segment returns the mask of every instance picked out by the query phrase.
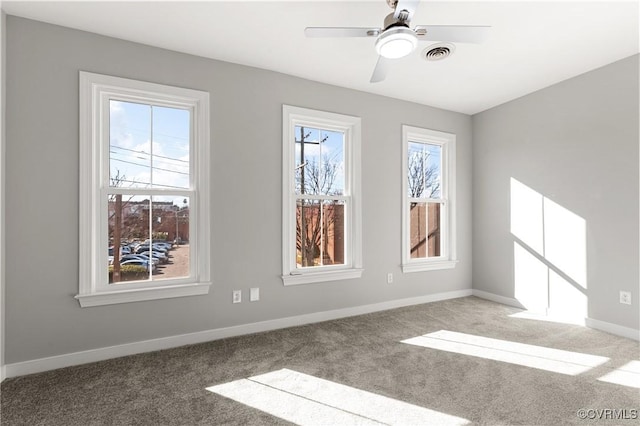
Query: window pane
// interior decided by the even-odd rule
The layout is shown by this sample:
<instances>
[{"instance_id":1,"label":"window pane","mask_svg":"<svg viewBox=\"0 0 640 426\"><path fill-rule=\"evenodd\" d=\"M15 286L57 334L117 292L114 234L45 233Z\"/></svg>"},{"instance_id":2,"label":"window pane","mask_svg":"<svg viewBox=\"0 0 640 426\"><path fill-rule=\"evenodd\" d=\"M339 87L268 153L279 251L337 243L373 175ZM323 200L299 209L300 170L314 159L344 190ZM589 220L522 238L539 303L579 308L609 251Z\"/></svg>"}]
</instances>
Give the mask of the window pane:
<instances>
[{"instance_id":1,"label":"window pane","mask_svg":"<svg viewBox=\"0 0 640 426\"><path fill-rule=\"evenodd\" d=\"M410 235L409 241L410 247L410 257L414 259L418 258L437 257L441 255L441 203L418 203L412 202L409 209L410 221L410 227L409 231Z\"/></svg>"},{"instance_id":2,"label":"window pane","mask_svg":"<svg viewBox=\"0 0 640 426\"><path fill-rule=\"evenodd\" d=\"M442 148L438 145L427 144L423 143L408 142L408 196L414 198L441 198L441 156Z\"/></svg>"},{"instance_id":3,"label":"window pane","mask_svg":"<svg viewBox=\"0 0 640 426\"><path fill-rule=\"evenodd\" d=\"M345 237L344 233L345 229L345 203L337 200L323 201L322 230L321 240L322 254L322 265L344 264L345 260Z\"/></svg>"},{"instance_id":4,"label":"window pane","mask_svg":"<svg viewBox=\"0 0 640 426\"><path fill-rule=\"evenodd\" d=\"M110 100L110 183L111 187L122 187L189 188L189 171L190 111L181 109L154 106L121 101Z\"/></svg>"},{"instance_id":5,"label":"window pane","mask_svg":"<svg viewBox=\"0 0 640 426\"><path fill-rule=\"evenodd\" d=\"M297 200L296 211L296 262L298 267L310 267L319 265L320 251L319 243L321 232L321 223L320 202L316 200Z\"/></svg>"},{"instance_id":6,"label":"window pane","mask_svg":"<svg viewBox=\"0 0 640 426\"><path fill-rule=\"evenodd\" d=\"M149 147L153 149L152 164L152 187L167 188L190 188L189 173L190 111L182 109L171 108L154 106L152 110L153 114L153 144Z\"/></svg>"},{"instance_id":7,"label":"window pane","mask_svg":"<svg viewBox=\"0 0 640 426\"><path fill-rule=\"evenodd\" d=\"M158 280L170 278L185 277L190 276L189 247L189 198L170 196L157 197L110 194L108 198L109 226L109 283L132 281ZM120 247L119 256L115 247Z\"/></svg>"},{"instance_id":8,"label":"window pane","mask_svg":"<svg viewBox=\"0 0 640 426\"><path fill-rule=\"evenodd\" d=\"M144 150L151 139L151 106L141 104L111 100L110 105L109 161L110 173L109 186L114 187L130 187L134 188L147 187L151 181L151 159L148 149Z\"/></svg>"},{"instance_id":9,"label":"window pane","mask_svg":"<svg viewBox=\"0 0 640 426\"><path fill-rule=\"evenodd\" d=\"M309 267L339 264L345 264L345 205L343 201L335 200L328 201L308 200L297 200L296 211L296 263L298 267Z\"/></svg>"},{"instance_id":10,"label":"window pane","mask_svg":"<svg viewBox=\"0 0 640 426\"><path fill-rule=\"evenodd\" d=\"M296 173L296 194L318 194L319 185L318 176L318 172L320 164L320 141L318 129L314 129L309 127L295 126L295 141Z\"/></svg>"},{"instance_id":11,"label":"window pane","mask_svg":"<svg viewBox=\"0 0 640 426\"><path fill-rule=\"evenodd\" d=\"M151 241L145 241L143 247L144 253L157 261L158 268L153 273L153 281L158 280L172 278L186 277L190 276L189 221L189 198L170 196L152 196L153 208Z\"/></svg>"},{"instance_id":12,"label":"window pane","mask_svg":"<svg viewBox=\"0 0 640 426\"><path fill-rule=\"evenodd\" d=\"M345 183L344 178L345 174L344 165L344 134L341 132L327 131L321 131L321 137L322 143L321 148L322 162L320 170L321 194L326 195L344 195L345 191Z\"/></svg>"},{"instance_id":13,"label":"window pane","mask_svg":"<svg viewBox=\"0 0 640 426\"><path fill-rule=\"evenodd\" d=\"M345 186L344 177L344 133L299 126L295 126L295 163L296 167L295 180L296 194L331 195L343 195Z\"/></svg>"}]
</instances>

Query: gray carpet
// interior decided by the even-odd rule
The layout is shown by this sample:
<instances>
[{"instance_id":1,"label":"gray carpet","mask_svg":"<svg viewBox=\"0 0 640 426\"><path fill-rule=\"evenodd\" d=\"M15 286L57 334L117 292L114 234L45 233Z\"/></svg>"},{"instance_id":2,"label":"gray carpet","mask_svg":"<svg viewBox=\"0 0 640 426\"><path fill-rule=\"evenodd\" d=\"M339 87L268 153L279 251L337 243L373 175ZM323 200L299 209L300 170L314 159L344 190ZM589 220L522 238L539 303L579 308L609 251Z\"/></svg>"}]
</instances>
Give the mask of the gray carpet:
<instances>
[{"instance_id":1,"label":"gray carpet","mask_svg":"<svg viewBox=\"0 0 640 426\"><path fill-rule=\"evenodd\" d=\"M520 310L472 297L468 297L364 315L360 316L127 357L5 380L1 387L2 425L257 425L292 424L282 418L251 407L252 401L269 404L269 397L243 392L244 403L210 392L207 388L286 369L341 385L347 396L360 395L360 401L351 402L336 391L337 398L345 404L344 413L355 413L356 424L395 423L393 409L402 403L419 413L426 409L465 420L472 424L491 424L561 425L582 423L621 424L639 424L631 419L640 407L640 393L636 388L603 382L599 378L639 357L637 342L582 327L509 317ZM408 344L401 341L442 330L530 345L531 356L545 358L535 351L540 347L606 357L607 361L578 374L564 374L479 356ZM398 410L397 423L441 424L441 417L419 416L410 419ZM313 392L322 393L319 387L306 397L296 399L324 409L335 410L330 403L315 400ZM301 419L298 411L297 423L334 424L337 418L312 416ZM272 401L280 409L299 410L285 399ZM591 419L581 420L576 413L581 409L589 409ZM358 407L371 395L371 409L361 411ZM474 342L463 347L492 350ZM374 418L375 411L384 415Z\"/></svg>"}]
</instances>

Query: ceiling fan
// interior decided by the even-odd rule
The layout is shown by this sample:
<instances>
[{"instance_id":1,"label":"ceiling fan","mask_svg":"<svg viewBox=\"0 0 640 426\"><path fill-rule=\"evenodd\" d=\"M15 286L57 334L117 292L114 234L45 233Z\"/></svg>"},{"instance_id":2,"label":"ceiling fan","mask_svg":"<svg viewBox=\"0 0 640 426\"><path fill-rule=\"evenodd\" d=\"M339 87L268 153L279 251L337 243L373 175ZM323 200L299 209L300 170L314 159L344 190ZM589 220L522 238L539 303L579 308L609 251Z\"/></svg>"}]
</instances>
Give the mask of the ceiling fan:
<instances>
[{"instance_id":1,"label":"ceiling fan","mask_svg":"<svg viewBox=\"0 0 640 426\"><path fill-rule=\"evenodd\" d=\"M470 43L482 43L489 32L490 26L429 25L418 25L411 29L409 25L420 0L386 0L387 4L395 11L385 17L383 28L375 27L307 27L304 34L308 37L376 37L375 47L379 57L370 81L372 83L383 81L386 76L390 60L404 57L414 51L419 41L432 41Z\"/></svg>"}]
</instances>

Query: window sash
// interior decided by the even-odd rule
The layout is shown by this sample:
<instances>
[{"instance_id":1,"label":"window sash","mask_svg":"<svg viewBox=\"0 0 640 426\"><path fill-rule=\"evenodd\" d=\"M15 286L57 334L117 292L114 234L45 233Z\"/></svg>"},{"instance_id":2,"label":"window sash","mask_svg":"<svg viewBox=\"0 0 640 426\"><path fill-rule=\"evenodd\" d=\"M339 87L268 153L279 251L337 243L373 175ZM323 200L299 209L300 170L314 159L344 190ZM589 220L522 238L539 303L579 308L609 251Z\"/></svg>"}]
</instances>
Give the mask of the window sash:
<instances>
[{"instance_id":1,"label":"window sash","mask_svg":"<svg viewBox=\"0 0 640 426\"><path fill-rule=\"evenodd\" d=\"M350 235L350 214L351 210L350 205L350 197L330 197L327 199L323 196L318 196L317 201L340 201L344 207L343 224L343 234L344 240L343 244L344 251L343 255L344 259L343 263L339 264L327 265L301 266L297 264L297 216L293 222L294 227L293 234L295 236L293 244L294 246L292 272L309 272L327 270L344 269L350 266L352 257L349 249ZM295 211L294 216L297 215L297 201L302 200L315 200L308 198L302 198L298 197L294 206Z\"/></svg>"},{"instance_id":2,"label":"window sash","mask_svg":"<svg viewBox=\"0 0 640 426\"><path fill-rule=\"evenodd\" d=\"M100 250L98 271L108 271L108 238L109 216L108 195L120 193L130 195L158 195L167 196L176 195L181 197L185 196L189 198L189 273L187 277L170 278L157 280L147 280L120 282L116 284L108 282L108 274L101 275L102 278L97 281L95 285L96 292L105 292L117 289L137 289L141 288L169 286L180 284L191 283L198 279L197 271L198 263L197 246L198 248L198 217L197 198L196 191L181 191L177 193L161 190L154 191L155 194L150 194L144 190L132 191L122 191L114 192L112 188L101 188L101 205L100 210L103 214L100 221L100 235L104 236L106 244L101 244Z\"/></svg>"},{"instance_id":3,"label":"window sash","mask_svg":"<svg viewBox=\"0 0 640 426\"><path fill-rule=\"evenodd\" d=\"M100 130L101 166L101 187L110 187L110 123L110 102L115 101L136 103L153 107L162 107L187 110L190 114L189 153L189 188L184 188L188 190L197 190L196 185L197 167L195 159L198 118L193 104L169 99L165 96L153 95L143 96L138 93L134 95L119 92L107 91L101 92L100 99L101 126ZM173 192L174 188L160 188L151 186L148 188L138 188L140 189L169 190ZM175 188L177 191L182 189Z\"/></svg>"},{"instance_id":4,"label":"window sash","mask_svg":"<svg viewBox=\"0 0 640 426\"><path fill-rule=\"evenodd\" d=\"M319 272L325 270L332 270L349 268L353 267L352 259L351 216L351 210L352 197L348 191L351 176L347 172L348 168L345 163L345 195L337 195L333 196L327 195L305 194L300 194L296 193L295 188L290 195L291 200L292 222L292 243L290 271L293 273L308 273ZM299 266L296 261L297 251L296 243L297 229L296 212L298 200L325 201L332 201L336 200L344 203L345 212L344 217L344 263L335 265ZM344 146L349 145L345 139ZM295 184L295 177L293 183ZM292 129L296 128L292 126Z\"/></svg>"},{"instance_id":5,"label":"window sash","mask_svg":"<svg viewBox=\"0 0 640 426\"><path fill-rule=\"evenodd\" d=\"M448 213L447 204L443 201L427 199L411 199L406 203L407 209L407 214L404 220L407 222L407 234L405 237L406 241L405 241L407 257L405 260L406 263L422 263L432 261L440 261L445 259L449 259L448 224ZM440 204L440 256L429 256L413 258L411 256L411 203Z\"/></svg>"}]
</instances>

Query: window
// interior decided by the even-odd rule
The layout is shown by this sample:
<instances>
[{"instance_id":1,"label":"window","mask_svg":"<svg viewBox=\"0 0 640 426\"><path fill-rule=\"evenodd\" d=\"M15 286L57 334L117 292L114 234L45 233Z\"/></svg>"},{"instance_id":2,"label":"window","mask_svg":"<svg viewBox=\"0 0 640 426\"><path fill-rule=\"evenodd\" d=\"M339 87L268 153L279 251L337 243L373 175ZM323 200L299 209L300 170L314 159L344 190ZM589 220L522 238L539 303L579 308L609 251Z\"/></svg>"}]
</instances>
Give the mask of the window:
<instances>
[{"instance_id":1,"label":"window","mask_svg":"<svg viewBox=\"0 0 640 426\"><path fill-rule=\"evenodd\" d=\"M82 72L80 76L80 190L79 293L76 297L82 307L203 294L207 294L210 286L209 198L207 187L209 177L209 95L205 92Z\"/></svg>"},{"instance_id":2,"label":"window","mask_svg":"<svg viewBox=\"0 0 640 426\"><path fill-rule=\"evenodd\" d=\"M456 262L455 235L455 135L447 133L403 125L403 221L402 225L403 239L402 255L403 259L403 272L413 272L437 269L453 268Z\"/></svg>"},{"instance_id":3,"label":"window","mask_svg":"<svg viewBox=\"0 0 640 426\"><path fill-rule=\"evenodd\" d=\"M287 285L302 284L360 277L362 273L361 246L360 168L360 142L361 126L359 118L283 105L283 283Z\"/></svg>"}]
</instances>

